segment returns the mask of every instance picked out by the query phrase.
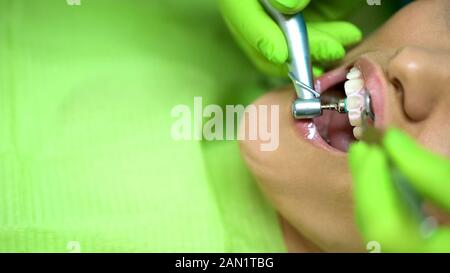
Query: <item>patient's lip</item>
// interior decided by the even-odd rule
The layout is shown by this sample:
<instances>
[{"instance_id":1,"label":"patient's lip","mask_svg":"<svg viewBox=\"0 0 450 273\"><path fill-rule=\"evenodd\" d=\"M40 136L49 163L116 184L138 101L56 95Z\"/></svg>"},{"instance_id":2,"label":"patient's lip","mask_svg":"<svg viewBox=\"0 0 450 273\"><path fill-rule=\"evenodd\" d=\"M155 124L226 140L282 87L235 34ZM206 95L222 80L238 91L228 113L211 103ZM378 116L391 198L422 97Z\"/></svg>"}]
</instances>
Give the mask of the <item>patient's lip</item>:
<instances>
[{"instance_id":1,"label":"patient's lip","mask_svg":"<svg viewBox=\"0 0 450 273\"><path fill-rule=\"evenodd\" d=\"M315 124L310 120L295 120L295 126L296 130L300 133L303 138L317 147L328 151L334 153L338 154L342 154L344 153L340 151L329 145L320 135Z\"/></svg>"},{"instance_id":2,"label":"patient's lip","mask_svg":"<svg viewBox=\"0 0 450 273\"><path fill-rule=\"evenodd\" d=\"M381 67L368 56L363 56L356 61L354 66L358 68L362 72L364 79L365 83L365 87L369 93L371 97L372 106L375 116L375 126L379 128L384 127L385 123L385 100L387 97L388 86L388 82L384 73Z\"/></svg>"},{"instance_id":3,"label":"patient's lip","mask_svg":"<svg viewBox=\"0 0 450 273\"><path fill-rule=\"evenodd\" d=\"M329 145L320 135L315 124L314 124L312 120L295 120L295 126L300 134L301 134L302 138L310 142L317 147L328 151L336 155L345 155L345 153ZM320 77L315 80L315 90L320 93L337 84L344 81L346 79L346 75L348 71L348 67L344 66L326 73ZM296 98L294 97L292 101Z\"/></svg>"},{"instance_id":4,"label":"patient's lip","mask_svg":"<svg viewBox=\"0 0 450 273\"><path fill-rule=\"evenodd\" d=\"M348 72L348 68L347 66L343 66L326 73L320 77L315 80L315 90L320 93L324 91L337 84L346 80L346 76Z\"/></svg>"}]
</instances>

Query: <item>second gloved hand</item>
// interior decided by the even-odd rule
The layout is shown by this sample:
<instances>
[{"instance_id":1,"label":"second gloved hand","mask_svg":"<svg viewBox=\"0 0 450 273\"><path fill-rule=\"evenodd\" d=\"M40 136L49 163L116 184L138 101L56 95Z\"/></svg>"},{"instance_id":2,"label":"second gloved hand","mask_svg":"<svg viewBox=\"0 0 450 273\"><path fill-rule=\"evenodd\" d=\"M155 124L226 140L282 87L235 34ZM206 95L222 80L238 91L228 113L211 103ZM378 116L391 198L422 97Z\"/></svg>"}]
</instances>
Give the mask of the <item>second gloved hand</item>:
<instances>
[{"instance_id":1,"label":"second gloved hand","mask_svg":"<svg viewBox=\"0 0 450 273\"><path fill-rule=\"evenodd\" d=\"M269 0L274 7L287 14L292 14L304 10L304 14L307 24L311 56L313 64L313 71L316 76L322 73L322 64L342 59L345 54L345 47L359 42L362 37L360 30L355 26L347 22L337 21L350 11L355 9L359 1L315 0ZM266 12L258 0L220 0L222 12L226 22L237 41L259 69L270 75L287 76L286 62L288 58L288 47L284 35L278 26Z\"/></svg>"},{"instance_id":2,"label":"second gloved hand","mask_svg":"<svg viewBox=\"0 0 450 273\"><path fill-rule=\"evenodd\" d=\"M383 148L366 144L362 142L352 144L349 155L350 165L353 177L355 208L358 227L366 242L375 241L379 243L382 252L450 252L450 227L439 227L429 234L423 234L421 220L415 217L399 193L390 176L387 157L389 157L406 178L413 188L424 198L444 210L450 213L450 161L423 149L409 137L399 131L391 129L385 135L383 141Z\"/></svg>"}]
</instances>

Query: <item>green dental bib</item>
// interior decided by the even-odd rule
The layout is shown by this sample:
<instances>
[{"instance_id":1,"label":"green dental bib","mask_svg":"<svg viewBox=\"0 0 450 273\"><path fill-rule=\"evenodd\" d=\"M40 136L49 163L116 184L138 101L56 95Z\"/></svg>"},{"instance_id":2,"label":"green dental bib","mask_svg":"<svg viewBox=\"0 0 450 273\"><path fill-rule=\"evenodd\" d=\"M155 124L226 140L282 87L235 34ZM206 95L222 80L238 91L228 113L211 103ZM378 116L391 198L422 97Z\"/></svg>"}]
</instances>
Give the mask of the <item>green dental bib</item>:
<instances>
[{"instance_id":1,"label":"green dental bib","mask_svg":"<svg viewBox=\"0 0 450 273\"><path fill-rule=\"evenodd\" d=\"M261 195L241 159L236 142L174 141L170 135L172 123L171 109L178 104L192 104L193 96L202 96L204 104L246 104L268 88L260 83L263 76L259 75L235 45L221 20L215 1L81 0L79 6L71 6L64 0L0 0L0 252L279 252L285 250L276 214Z\"/></svg>"}]
</instances>

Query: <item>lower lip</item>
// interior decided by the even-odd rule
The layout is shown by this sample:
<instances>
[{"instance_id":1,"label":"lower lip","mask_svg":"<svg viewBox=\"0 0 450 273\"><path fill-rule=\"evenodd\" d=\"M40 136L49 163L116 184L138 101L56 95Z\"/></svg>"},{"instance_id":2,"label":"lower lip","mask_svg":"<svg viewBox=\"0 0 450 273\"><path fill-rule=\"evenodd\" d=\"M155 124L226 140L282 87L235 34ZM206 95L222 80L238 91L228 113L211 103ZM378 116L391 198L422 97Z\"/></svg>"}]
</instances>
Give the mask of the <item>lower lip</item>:
<instances>
[{"instance_id":1,"label":"lower lip","mask_svg":"<svg viewBox=\"0 0 450 273\"><path fill-rule=\"evenodd\" d=\"M301 137L311 143L315 146L332 153L340 155L346 154L345 153L329 145L320 135L317 128L312 119L306 120L295 120L295 126ZM347 67L342 67L335 70L331 71L316 79L315 83L315 87L316 91L320 93L325 90L345 80L348 69Z\"/></svg>"},{"instance_id":2,"label":"lower lip","mask_svg":"<svg viewBox=\"0 0 450 273\"><path fill-rule=\"evenodd\" d=\"M332 153L340 155L345 154L345 153L329 145L320 135L316 126L313 122L312 120L295 120L295 123L296 131L300 133L301 137L309 142L314 145L314 146Z\"/></svg>"}]
</instances>

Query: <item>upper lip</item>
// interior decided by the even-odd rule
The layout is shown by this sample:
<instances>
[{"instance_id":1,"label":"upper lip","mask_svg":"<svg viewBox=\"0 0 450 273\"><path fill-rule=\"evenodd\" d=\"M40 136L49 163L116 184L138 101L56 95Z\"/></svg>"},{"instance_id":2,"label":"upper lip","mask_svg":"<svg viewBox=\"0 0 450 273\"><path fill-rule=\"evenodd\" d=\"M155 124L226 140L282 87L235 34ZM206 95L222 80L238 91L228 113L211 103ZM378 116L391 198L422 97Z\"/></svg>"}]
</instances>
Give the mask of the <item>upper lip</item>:
<instances>
[{"instance_id":1,"label":"upper lip","mask_svg":"<svg viewBox=\"0 0 450 273\"><path fill-rule=\"evenodd\" d=\"M385 123L385 98L387 98L388 86L388 82L381 67L372 60L367 56L361 56L354 64L362 73L364 79L365 85L366 90L369 92L371 99L373 111L375 115L375 127L384 127Z\"/></svg>"}]
</instances>

